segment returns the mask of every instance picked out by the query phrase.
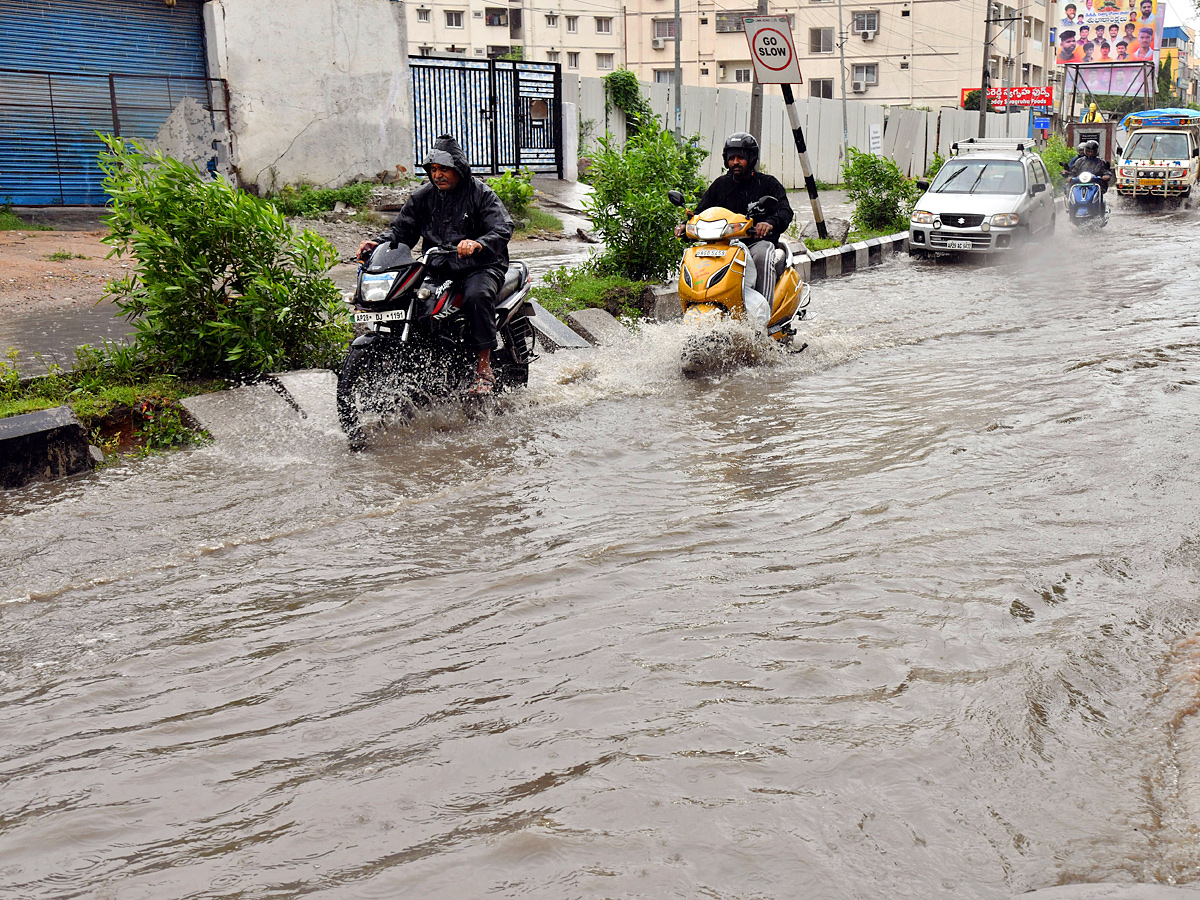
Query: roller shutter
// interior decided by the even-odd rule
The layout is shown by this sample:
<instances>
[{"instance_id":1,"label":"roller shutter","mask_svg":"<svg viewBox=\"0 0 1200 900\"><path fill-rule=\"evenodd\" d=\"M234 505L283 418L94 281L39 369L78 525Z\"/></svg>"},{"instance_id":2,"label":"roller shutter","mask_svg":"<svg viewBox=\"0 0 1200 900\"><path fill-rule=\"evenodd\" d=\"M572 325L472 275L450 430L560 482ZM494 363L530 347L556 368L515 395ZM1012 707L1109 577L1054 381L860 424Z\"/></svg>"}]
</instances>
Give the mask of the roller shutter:
<instances>
[{"instance_id":1,"label":"roller shutter","mask_svg":"<svg viewBox=\"0 0 1200 900\"><path fill-rule=\"evenodd\" d=\"M0 202L8 198L16 205L100 205L106 201L95 156L103 148L95 132L152 138L182 98L189 95L209 107L201 0L177 0L173 7L160 0L0 0L0 169Z\"/></svg>"}]
</instances>

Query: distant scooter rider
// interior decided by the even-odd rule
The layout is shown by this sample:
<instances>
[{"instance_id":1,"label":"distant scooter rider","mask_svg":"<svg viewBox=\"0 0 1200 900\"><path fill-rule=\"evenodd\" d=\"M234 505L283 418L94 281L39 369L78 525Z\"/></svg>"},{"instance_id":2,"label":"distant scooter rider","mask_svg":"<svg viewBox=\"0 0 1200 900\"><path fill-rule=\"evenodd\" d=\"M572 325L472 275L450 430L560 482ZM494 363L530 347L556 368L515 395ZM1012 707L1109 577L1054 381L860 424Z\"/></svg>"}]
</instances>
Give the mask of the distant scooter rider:
<instances>
[{"instance_id":1,"label":"distant scooter rider","mask_svg":"<svg viewBox=\"0 0 1200 900\"><path fill-rule=\"evenodd\" d=\"M477 370L469 393L476 396L490 394L495 381L490 362L491 353L498 345L494 306L508 267L508 244L515 225L493 189L473 177L467 156L453 136L440 135L422 163L431 181L414 190L388 231L373 241L363 241L358 251L361 258L381 242L391 241L412 247L420 237L425 250L438 246L457 248L457 255L451 258L447 271L432 273L437 281L449 278L462 285L464 293L463 308L468 325L467 348L477 353Z\"/></svg>"},{"instance_id":2,"label":"distant scooter rider","mask_svg":"<svg viewBox=\"0 0 1200 900\"><path fill-rule=\"evenodd\" d=\"M770 256L775 244L791 222L794 216L782 184L772 176L755 170L760 158L758 141L749 133L737 132L728 136L723 149L723 161L729 172L715 180L698 202L695 210L687 212L688 218L711 207L721 207L745 216L751 203L767 195L778 198L779 204L772 213L756 221L751 237L744 239L754 263L757 275L755 287L770 303L777 275ZM685 226L681 224L675 228L675 236L683 236Z\"/></svg>"},{"instance_id":3,"label":"distant scooter rider","mask_svg":"<svg viewBox=\"0 0 1200 900\"><path fill-rule=\"evenodd\" d=\"M1113 173L1108 162L1098 156L1099 144L1096 140L1087 140L1080 147L1080 153L1063 167L1063 176L1067 178L1076 178L1084 171L1090 172L1095 178L1100 187L1102 197L1100 202L1105 205L1104 195L1107 191Z\"/></svg>"}]
</instances>

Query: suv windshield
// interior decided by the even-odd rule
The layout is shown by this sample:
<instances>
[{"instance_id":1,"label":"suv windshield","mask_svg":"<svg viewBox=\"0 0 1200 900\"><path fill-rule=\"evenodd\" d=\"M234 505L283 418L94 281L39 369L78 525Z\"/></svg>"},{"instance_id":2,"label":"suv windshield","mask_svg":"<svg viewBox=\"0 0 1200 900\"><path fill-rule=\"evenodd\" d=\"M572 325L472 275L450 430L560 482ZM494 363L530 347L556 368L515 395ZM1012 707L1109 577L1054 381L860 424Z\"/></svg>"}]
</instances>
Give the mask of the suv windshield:
<instances>
[{"instance_id":1,"label":"suv windshield","mask_svg":"<svg viewBox=\"0 0 1200 900\"><path fill-rule=\"evenodd\" d=\"M929 190L936 193L1022 194L1025 190L1025 176L1023 164L1014 160L975 159L956 157L947 161L940 170Z\"/></svg>"},{"instance_id":2,"label":"suv windshield","mask_svg":"<svg viewBox=\"0 0 1200 900\"><path fill-rule=\"evenodd\" d=\"M1177 160L1190 158L1187 136L1182 133L1136 133L1125 154L1126 158L1135 159Z\"/></svg>"}]
</instances>

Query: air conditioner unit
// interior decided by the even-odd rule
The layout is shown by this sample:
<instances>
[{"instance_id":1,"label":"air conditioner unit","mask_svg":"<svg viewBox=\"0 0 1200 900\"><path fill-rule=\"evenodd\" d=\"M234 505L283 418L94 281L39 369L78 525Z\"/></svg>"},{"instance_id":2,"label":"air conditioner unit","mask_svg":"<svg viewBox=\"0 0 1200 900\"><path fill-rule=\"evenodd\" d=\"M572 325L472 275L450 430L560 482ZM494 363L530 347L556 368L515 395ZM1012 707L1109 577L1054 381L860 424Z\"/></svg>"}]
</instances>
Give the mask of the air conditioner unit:
<instances>
[{"instance_id":1,"label":"air conditioner unit","mask_svg":"<svg viewBox=\"0 0 1200 900\"><path fill-rule=\"evenodd\" d=\"M874 39L876 32L873 30L865 30L861 32L861 37L863 41L871 41Z\"/></svg>"},{"instance_id":2,"label":"air conditioner unit","mask_svg":"<svg viewBox=\"0 0 1200 900\"><path fill-rule=\"evenodd\" d=\"M652 47L656 50L660 50L664 48L666 42L664 38L657 38L657 37L652 40Z\"/></svg>"},{"instance_id":3,"label":"air conditioner unit","mask_svg":"<svg viewBox=\"0 0 1200 900\"><path fill-rule=\"evenodd\" d=\"M852 81L852 89L853 93L865 93L867 89L867 84L863 81Z\"/></svg>"}]
</instances>

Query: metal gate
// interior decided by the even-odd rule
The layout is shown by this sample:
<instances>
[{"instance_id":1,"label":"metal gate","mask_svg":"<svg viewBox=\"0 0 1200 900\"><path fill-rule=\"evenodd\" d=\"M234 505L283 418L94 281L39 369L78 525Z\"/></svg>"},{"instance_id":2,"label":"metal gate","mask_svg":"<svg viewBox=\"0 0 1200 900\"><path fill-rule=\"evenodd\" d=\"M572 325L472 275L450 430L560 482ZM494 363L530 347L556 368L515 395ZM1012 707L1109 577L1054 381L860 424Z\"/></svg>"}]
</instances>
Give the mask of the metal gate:
<instances>
[{"instance_id":1,"label":"metal gate","mask_svg":"<svg viewBox=\"0 0 1200 900\"><path fill-rule=\"evenodd\" d=\"M475 173L491 175L522 168L563 177L561 91L561 71L558 63L410 57L413 91L415 160L419 163L440 134L452 134L464 149Z\"/></svg>"}]
</instances>

